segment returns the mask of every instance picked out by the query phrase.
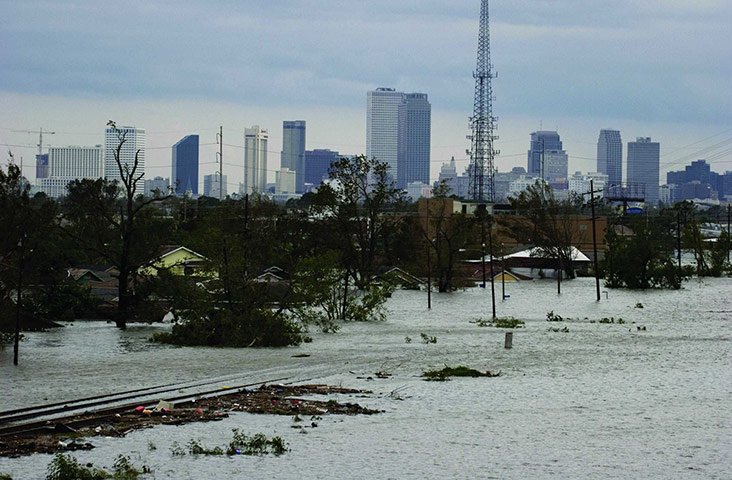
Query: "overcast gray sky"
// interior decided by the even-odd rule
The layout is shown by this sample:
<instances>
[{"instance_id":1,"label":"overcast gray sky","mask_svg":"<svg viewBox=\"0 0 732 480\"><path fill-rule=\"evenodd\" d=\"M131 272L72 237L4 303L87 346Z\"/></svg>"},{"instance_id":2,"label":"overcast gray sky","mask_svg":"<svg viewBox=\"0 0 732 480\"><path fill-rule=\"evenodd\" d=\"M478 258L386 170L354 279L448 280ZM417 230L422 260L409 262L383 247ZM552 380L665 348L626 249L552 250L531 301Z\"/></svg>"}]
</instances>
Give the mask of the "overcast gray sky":
<instances>
[{"instance_id":1,"label":"overcast gray sky","mask_svg":"<svg viewBox=\"0 0 732 480\"><path fill-rule=\"evenodd\" d=\"M104 2L96 0L0 0L0 142L11 144L15 154L31 160L37 136L10 131L43 128L59 132L46 140L53 145L100 143L107 119L148 130L149 175L169 176L170 146L186 133L200 133L202 144L213 143L219 124L224 126L225 143L243 145L243 129L257 123L270 130L269 169L278 169L282 119L303 119L308 121L308 148L332 148L348 154L365 151L365 91L381 86L428 93L433 106L432 177L436 177L440 164L451 156L464 160L472 101L479 0L392 0L146 1ZM732 0L498 0L491 2L493 64L500 75L494 84L496 113L499 117L499 167L525 166L530 131L557 128L570 156L570 170L594 170L595 145L600 128L620 128L624 143L644 135L662 141L662 170L680 168L689 160L709 156L717 171L732 170L732 158L723 142L732 136ZM231 145L224 153L231 182L241 180L242 150ZM201 146L202 174L215 171L213 145ZM698 156L696 151L720 143L720 147Z\"/></svg>"}]
</instances>

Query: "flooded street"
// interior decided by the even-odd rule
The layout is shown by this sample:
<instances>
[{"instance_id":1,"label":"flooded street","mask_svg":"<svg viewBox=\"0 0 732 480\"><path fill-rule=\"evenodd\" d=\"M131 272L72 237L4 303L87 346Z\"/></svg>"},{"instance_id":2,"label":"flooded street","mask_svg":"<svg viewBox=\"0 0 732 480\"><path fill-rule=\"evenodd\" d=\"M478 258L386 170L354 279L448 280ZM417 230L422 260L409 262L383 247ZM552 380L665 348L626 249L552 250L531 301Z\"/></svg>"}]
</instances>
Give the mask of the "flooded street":
<instances>
[{"instance_id":1,"label":"flooded street","mask_svg":"<svg viewBox=\"0 0 732 480\"><path fill-rule=\"evenodd\" d=\"M292 417L238 413L220 422L160 427L134 432L121 439L94 438L95 450L73 453L80 461L110 467L119 452L131 456L134 464L152 467L154 479L240 478L323 479L370 478L731 478L732 438L732 279L691 280L681 291L610 291L595 303L594 279L585 278L563 283L560 297L552 280L505 284L510 299L497 304L497 314L526 320L526 328L515 330L513 350L503 349L504 330L476 325L471 320L491 318L490 288L433 295L433 309L427 311L425 292L398 291L388 303L389 321L382 323L345 324L337 334L313 333L314 343L282 349L232 349L178 348L148 343L147 338L168 326L133 326L124 332L102 322L80 322L47 333L30 333L21 345L20 367L12 367L12 345L0 352L1 386L0 411L142 387L228 376L220 385L262 382L286 376L288 382L324 383L374 391L370 398L342 398L386 412L371 416L324 416L306 435L293 428ZM209 446L228 444L232 429L282 436L291 448L284 456L244 457L172 456L170 446L194 438ZM38 455L17 459L0 458L0 473L10 473L16 480L43 478L51 455ZM499 378L459 378L446 382L425 382L419 376L425 369L446 365L503 372ZM548 311L573 319L560 323L545 322ZM589 323L610 316L624 319L624 324ZM367 380L378 371L391 373L391 378ZM437 344L423 344L421 334L437 337ZM569 333L549 331L567 326ZM501 298L501 284L496 284L497 299Z\"/></svg>"}]
</instances>

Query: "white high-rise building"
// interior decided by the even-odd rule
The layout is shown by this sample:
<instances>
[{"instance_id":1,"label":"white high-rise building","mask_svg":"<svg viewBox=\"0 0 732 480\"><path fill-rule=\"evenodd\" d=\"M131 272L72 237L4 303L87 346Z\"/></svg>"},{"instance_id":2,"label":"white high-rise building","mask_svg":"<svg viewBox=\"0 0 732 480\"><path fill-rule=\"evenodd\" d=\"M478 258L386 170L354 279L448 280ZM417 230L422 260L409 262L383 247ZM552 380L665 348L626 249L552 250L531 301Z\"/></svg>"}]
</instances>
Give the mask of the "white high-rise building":
<instances>
[{"instance_id":1,"label":"white high-rise building","mask_svg":"<svg viewBox=\"0 0 732 480\"><path fill-rule=\"evenodd\" d=\"M282 168L276 172L275 194L292 194L296 193L296 172L292 171L287 168Z\"/></svg>"},{"instance_id":2,"label":"white high-rise building","mask_svg":"<svg viewBox=\"0 0 732 480\"><path fill-rule=\"evenodd\" d=\"M386 162L389 166L389 174L395 182L397 178L399 134L399 108L404 101L404 93L391 88L379 88L374 91L367 92L367 124L366 155L369 159L374 158L381 162Z\"/></svg>"},{"instance_id":3,"label":"white high-rise building","mask_svg":"<svg viewBox=\"0 0 732 480\"><path fill-rule=\"evenodd\" d=\"M159 176L154 177L156 178L145 180L145 191L144 193L146 197L152 197L165 196L170 193L170 179Z\"/></svg>"},{"instance_id":4,"label":"white high-rise building","mask_svg":"<svg viewBox=\"0 0 732 480\"><path fill-rule=\"evenodd\" d=\"M117 152L121 142L121 147L119 150L119 158L122 168L131 173L135 166L136 157L138 164L134 173L135 177L140 177L140 179L136 184L136 194L144 194L145 154L145 130L129 126L122 127L112 128L108 127L105 131L104 158L104 167L103 174L106 179L111 180L121 180L120 170L116 160Z\"/></svg>"},{"instance_id":5,"label":"white high-rise building","mask_svg":"<svg viewBox=\"0 0 732 480\"><path fill-rule=\"evenodd\" d=\"M583 174L578 171L573 175L569 177L568 187L569 191L581 195L590 191L590 183L592 180L592 187L595 191L595 197L599 198L603 196L603 192L598 192L598 190L604 190L605 186L608 182L608 175L597 172L591 172L587 174Z\"/></svg>"},{"instance_id":6,"label":"white high-rise building","mask_svg":"<svg viewBox=\"0 0 732 480\"><path fill-rule=\"evenodd\" d=\"M61 178L82 179L96 179L102 177L102 145L97 145L93 147L70 146L68 147L49 147L49 176Z\"/></svg>"},{"instance_id":7,"label":"white high-rise building","mask_svg":"<svg viewBox=\"0 0 732 480\"><path fill-rule=\"evenodd\" d=\"M259 124L245 130L244 161L244 179L240 193L243 195L250 194L257 192L262 193L266 192L267 186L267 161L268 131L260 128Z\"/></svg>"},{"instance_id":8,"label":"white high-rise building","mask_svg":"<svg viewBox=\"0 0 732 480\"><path fill-rule=\"evenodd\" d=\"M48 177L37 179L37 188L52 198L57 198L67 195L66 186L74 180L89 179L99 179L102 175L102 145L91 147L70 146L66 147L50 147L48 157Z\"/></svg>"},{"instance_id":9,"label":"white high-rise building","mask_svg":"<svg viewBox=\"0 0 732 480\"><path fill-rule=\"evenodd\" d=\"M204 176L203 181L203 188L204 196L215 198L221 200L227 197L227 177L225 174L222 178L218 172L213 174Z\"/></svg>"}]
</instances>

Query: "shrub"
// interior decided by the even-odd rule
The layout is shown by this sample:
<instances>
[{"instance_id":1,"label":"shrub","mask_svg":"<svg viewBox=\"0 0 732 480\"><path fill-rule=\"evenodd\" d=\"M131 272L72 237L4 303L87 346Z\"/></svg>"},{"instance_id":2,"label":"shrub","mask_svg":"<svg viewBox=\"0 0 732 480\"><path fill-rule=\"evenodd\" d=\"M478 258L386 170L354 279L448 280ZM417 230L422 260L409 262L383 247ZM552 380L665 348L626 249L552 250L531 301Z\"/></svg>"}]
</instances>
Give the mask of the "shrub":
<instances>
[{"instance_id":1,"label":"shrub","mask_svg":"<svg viewBox=\"0 0 732 480\"><path fill-rule=\"evenodd\" d=\"M488 371L484 373L474 369L465 366L451 367L445 365L444 369L436 370L428 370L422 373L422 377L427 381L447 381L451 377L495 377L501 374L493 374L492 372Z\"/></svg>"}]
</instances>

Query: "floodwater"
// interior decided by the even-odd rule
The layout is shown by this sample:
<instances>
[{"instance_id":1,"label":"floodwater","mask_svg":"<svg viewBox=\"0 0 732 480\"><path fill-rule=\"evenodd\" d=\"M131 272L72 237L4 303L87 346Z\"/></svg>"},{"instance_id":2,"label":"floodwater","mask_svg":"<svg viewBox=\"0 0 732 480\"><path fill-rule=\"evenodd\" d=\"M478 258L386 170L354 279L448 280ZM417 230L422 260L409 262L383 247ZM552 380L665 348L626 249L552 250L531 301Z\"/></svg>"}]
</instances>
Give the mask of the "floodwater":
<instances>
[{"instance_id":1,"label":"floodwater","mask_svg":"<svg viewBox=\"0 0 732 480\"><path fill-rule=\"evenodd\" d=\"M47 333L31 333L21 345L21 366L12 367L12 347L0 352L1 388L0 410L149 386L229 375L239 384L287 377L289 381L318 382L372 390L370 398L346 398L386 412L372 416L325 416L306 434L299 433L290 417L236 414L221 422L159 427L132 433L121 439L94 438L95 450L73 453L81 461L109 467L120 452L132 457L134 464L152 467L154 479L243 478L313 479L405 478L732 478L732 279L691 280L681 291L610 291L595 303L594 279L579 279L563 283L560 297L552 280L505 284L510 298L502 303L500 283L496 285L498 316L510 315L526 321L526 328L514 331L514 349L503 349L504 330L479 326L469 321L490 316L490 289L474 288L458 293L433 295L433 309L427 311L425 292L399 291L389 300L390 319L384 323L347 324L336 334L314 334L314 343L284 349L231 349L175 348L147 343L147 337L165 326L134 326L123 332L105 323L79 323ZM196 437L208 446L228 444L232 429L283 436L291 451L280 457L179 457L171 455L170 446ZM503 372L500 378L461 378L442 383L421 381L421 371L446 364ZM0 459L0 471L19 479L43 478L51 455L39 455L17 459ZM574 320L556 324L544 321L549 310ZM598 324L583 319L623 318L627 324ZM390 379L357 379L379 371L392 373ZM422 344L421 333L437 337L437 344ZM566 325L568 333L548 331ZM292 358L305 352L309 358Z\"/></svg>"}]
</instances>

